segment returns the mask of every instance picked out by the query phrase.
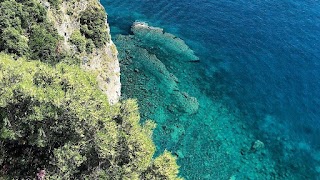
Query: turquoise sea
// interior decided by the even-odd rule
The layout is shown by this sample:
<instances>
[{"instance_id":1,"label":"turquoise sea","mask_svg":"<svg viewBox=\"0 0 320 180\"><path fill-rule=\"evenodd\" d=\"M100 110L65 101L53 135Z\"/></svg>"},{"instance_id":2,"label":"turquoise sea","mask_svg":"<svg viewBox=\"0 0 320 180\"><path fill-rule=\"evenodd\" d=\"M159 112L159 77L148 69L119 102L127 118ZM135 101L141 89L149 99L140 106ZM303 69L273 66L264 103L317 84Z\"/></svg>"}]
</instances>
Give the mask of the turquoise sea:
<instances>
[{"instance_id":1,"label":"turquoise sea","mask_svg":"<svg viewBox=\"0 0 320 180\"><path fill-rule=\"evenodd\" d=\"M320 2L316 0L284 0L280 1L268 0L261 1L233 0L196 0L100 0L106 9L113 39L118 49L121 66L122 98L138 98L142 120L151 119L158 123L153 135L158 151L169 150L179 158L180 175L186 179L229 180L240 179L265 180L315 180L320 179L320 11Z\"/></svg>"}]
</instances>

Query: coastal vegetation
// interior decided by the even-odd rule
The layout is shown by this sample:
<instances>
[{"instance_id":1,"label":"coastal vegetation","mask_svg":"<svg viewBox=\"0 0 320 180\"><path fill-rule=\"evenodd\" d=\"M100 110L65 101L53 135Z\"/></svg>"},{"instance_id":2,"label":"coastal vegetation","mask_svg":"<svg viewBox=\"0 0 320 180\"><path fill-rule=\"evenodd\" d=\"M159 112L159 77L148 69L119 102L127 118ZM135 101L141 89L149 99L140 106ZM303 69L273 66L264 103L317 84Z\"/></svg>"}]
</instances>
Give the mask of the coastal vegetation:
<instances>
[{"instance_id":1,"label":"coastal vegetation","mask_svg":"<svg viewBox=\"0 0 320 180\"><path fill-rule=\"evenodd\" d=\"M81 36L83 35L79 32L81 31L76 31L73 33L72 34L69 40L70 40L70 42L74 44L77 48L77 49L79 52L83 52L86 48L86 40L84 36Z\"/></svg>"},{"instance_id":2,"label":"coastal vegetation","mask_svg":"<svg viewBox=\"0 0 320 180\"><path fill-rule=\"evenodd\" d=\"M0 50L7 53L17 56L26 56L32 59L37 59L51 64L59 62L63 58L63 53L61 49L59 49L59 44L62 39L57 32L53 25L49 20L46 15L46 11L44 7L35 0L20 1L22 2L11 0L0 2L0 9L1 13L0 18L1 23L0 26L1 39L0 44Z\"/></svg>"},{"instance_id":3,"label":"coastal vegetation","mask_svg":"<svg viewBox=\"0 0 320 180\"><path fill-rule=\"evenodd\" d=\"M80 25L81 23L80 29L81 33L88 39L91 39L96 47L100 47L110 41L110 40L107 35L108 33L107 28L105 24L106 20L106 16L105 11L101 8L95 6L97 5L92 4L92 5L88 7L85 11L80 14Z\"/></svg>"},{"instance_id":4,"label":"coastal vegetation","mask_svg":"<svg viewBox=\"0 0 320 180\"><path fill-rule=\"evenodd\" d=\"M152 139L152 131L156 126L154 122L148 120L141 124L137 101L130 99L123 101L111 106L106 95L99 88L95 74L87 72L80 68L79 60L72 56L62 45L65 37L59 35L54 23L48 18L46 8L36 0L0 0L0 52L0 179L30 179L44 177L48 179L179 179L176 158L167 151L157 157L153 157L156 149ZM80 28L71 35L69 42L75 45L79 52L91 51L96 47L101 47L109 41L105 12L90 4L79 16ZM57 9L63 1L55 0L49 0L50 6Z\"/></svg>"}]
</instances>

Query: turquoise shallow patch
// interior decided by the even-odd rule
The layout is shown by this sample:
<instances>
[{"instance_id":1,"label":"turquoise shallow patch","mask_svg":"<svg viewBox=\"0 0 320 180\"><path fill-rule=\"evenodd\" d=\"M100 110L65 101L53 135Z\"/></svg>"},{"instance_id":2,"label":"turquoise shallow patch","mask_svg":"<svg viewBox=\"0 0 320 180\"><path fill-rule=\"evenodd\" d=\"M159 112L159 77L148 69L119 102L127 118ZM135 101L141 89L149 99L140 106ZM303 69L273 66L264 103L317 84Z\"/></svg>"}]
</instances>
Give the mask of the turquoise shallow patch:
<instances>
[{"instance_id":1,"label":"turquoise shallow patch","mask_svg":"<svg viewBox=\"0 0 320 180\"><path fill-rule=\"evenodd\" d=\"M289 168L279 171L279 165L272 157L272 153L265 147L269 144L258 139L248 125L243 121L244 117L239 111L229 107L224 101L207 93L209 89L202 80L201 61L187 45L179 38L171 34L163 32L160 28L151 27L146 24L136 23L132 28L132 35L119 35L114 39L118 48L122 74L123 98L138 98L142 119L153 119L158 124L153 137L159 153L166 149L171 151L179 158L178 162L181 167L181 175L188 179L234 179L270 179L293 178Z\"/></svg>"}]
</instances>

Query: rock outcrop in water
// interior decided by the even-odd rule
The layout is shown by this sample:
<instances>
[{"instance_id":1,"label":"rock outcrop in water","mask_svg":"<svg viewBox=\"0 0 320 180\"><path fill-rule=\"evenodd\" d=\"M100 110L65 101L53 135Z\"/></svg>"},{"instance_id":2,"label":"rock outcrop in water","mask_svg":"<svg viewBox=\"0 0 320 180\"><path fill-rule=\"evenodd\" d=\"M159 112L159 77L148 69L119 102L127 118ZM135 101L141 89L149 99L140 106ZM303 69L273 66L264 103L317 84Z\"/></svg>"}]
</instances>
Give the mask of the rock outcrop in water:
<instances>
[{"instance_id":1,"label":"rock outcrop in water","mask_svg":"<svg viewBox=\"0 0 320 180\"><path fill-rule=\"evenodd\" d=\"M126 49L126 54L119 54L123 65L124 71L126 71L128 67L133 65L135 69L139 69L143 70L143 73L131 73L134 75L130 77L123 77L125 82L131 81L137 84L143 84L148 83L146 90L141 89L137 96L148 96L148 101L163 103L170 107L172 112L176 110L190 114L197 113L199 106L197 99L189 94L188 90L180 89L179 84L184 79L178 79L172 72L170 68L175 67L181 63L185 63L193 59L199 59L189 47L180 39L171 34L164 32L163 29L149 26L145 23L141 22L135 22L132 26L133 35L127 36L118 36L116 39L117 43L122 49ZM157 94L155 98L161 98L163 101L150 98L150 94ZM140 85L131 88L133 92L135 88L139 89ZM158 89L164 89L167 91L158 91ZM148 105L143 102L142 107ZM151 93L147 93L147 91L154 91ZM125 93L130 94L130 91ZM183 73L184 69L180 72Z\"/></svg>"}]
</instances>

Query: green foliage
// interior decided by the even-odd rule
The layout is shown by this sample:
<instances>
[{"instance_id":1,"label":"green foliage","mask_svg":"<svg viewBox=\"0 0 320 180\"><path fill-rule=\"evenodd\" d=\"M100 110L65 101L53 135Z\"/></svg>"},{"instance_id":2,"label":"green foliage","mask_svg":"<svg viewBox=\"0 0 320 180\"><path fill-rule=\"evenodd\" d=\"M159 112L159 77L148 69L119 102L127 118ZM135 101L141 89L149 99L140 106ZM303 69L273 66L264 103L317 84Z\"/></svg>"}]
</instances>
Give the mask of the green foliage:
<instances>
[{"instance_id":1,"label":"green foliage","mask_svg":"<svg viewBox=\"0 0 320 180\"><path fill-rule=\"evenodd\" d=\"M1 82L0 87L1 101L0 106L1 118L0 123L4 130L14 132L14 138L7 138L7 136L1 136L7 153L3 163L9 167L9 174L19 171L18 175L27 175L34 174L37 168L45 166L50 170L56 171L56 168L52 167L47 163L51 158L55 158L53 150L62 147L66 144L71 143L79 143L83 141L89 141L94 130L99 130L98 121L105 121L106 125L112 123L110 120L111 110L104 95L98 90L95 78L88 75L77 68L67 66L62 64L56 67L56 71L38 62L13 61L2 57L0 65L0 72ZM28 154L20 153L24 149L28 149ZM37 162L33 160L40 155ZM15 159L15 161L7 161L10 159ZM20 174L26 171L28 174ZM61 176L65 171L61 171ZM99 111L95 110L100 107ZM4 118L8 123L5 123Z\"/></svg>"},{"instance_id":2,"label":"green foliage","mask_svg":"<svg viewBox=\"0 0 320 180\"><path fill-rule=\"evenodd\" d=\"M43 61L51 64L55 64L60 61L63 56L62 50L60 46L60 42L61 38L53 27L53 25L48 21L45 8L36 0L5 0L0 3L0 33L1 37L0 44L0 51L3 51L7 53L14 54L18 56L26 56L30 55L31 59L39 59Z\"/></svg>"},{"instance_id":3,"label":"green foliage","mask_svg":"<svg viewBox=\"0 0 320 180\"><path fill-rule=\"evenodd\" d=\"M9 28L7 27L12 27L18 30L19 31L21 31L21 19L23 16L23 6L19 3L13 0L4 1L0 3L0 33L2 33L4 29Z\"/></svg>"},{"instance_id":4,"label":"green foliage","mask_svg":"<svg viewBox=\"0 0 320 180\"><path fill-rule=\"evenodd\" d=\"M79 168L84 161L86 161L86 157L81 155L81 145L77 145L65 144L65 145L61 147L54 150L54 155L55 159L54 164L57 168L60 173L58 173L64 175L62 176L57 176L57 178L68 179L72 178L73 174L75 174L79 172L78 168Z\"/></svg>"},{"instance_id":5,"label":"green foliage","mask_svg":"<svg viewBox=\"0 0 320 180\"><path fill-rule=\"evenodd\" d=\"M107 43L109 41L107 28L106 23L106 14L104 10L97 4L91 3L80 15L80 25L81 23L80 29L81 33L88 39L91 39L96 47L100 47Z\"/></svg>"},{"instance_id":6,"label":"green foliage","mask_svg":"<svg viewBox=\"0 0 320 180\"><path fill-rule=\"evenodd\" d=\"M5 126L1 128L0 133L0 137L4 139L8 139L13 140L15 139L15 133L11 130L9 129Z\"/></svg>"},{"instance_id":7,"label":"green foliage","mask_svg":"<svg viewBox=\"0 0 320 180\"><path fill-rule=\"evenodd\" d=\"M143 179L152 179L171 180L177 180L182 179L177 176L178 174L178 167L176 163L176 158L171 155L168 151L165 151L165 152L154 160L152 164L149 168L143 175Z\"/></svg>"},{"instance_id":8,"label":"green foliage","mask_svg":"<svg viewBox=\"0 0 320 180\"><path fill-rule=\"evenodd\" d=\"M26 55L29 51L28 42L27 37L24 36L19 33L19 31L14 28L10 27L3 30L2 35L0 41L0 50L7 52L5 53L10 53L15 54L19 56Z\"/></svg>"},{"instance_id":9,"label":"green foliage","mask_svg":"<svg viewBox=\"0 0 320 180\"><path fill-rule=\"evenodd\" d=\"M81 63L81 62L80 58L76 56L72 56L67 53L66 53L64 57L61 58L60 63L64 63L69 65L72 66L77 66L79 67Z\"/></svg>"},{"instance_id":10,"label":"green foliage","mask_svg":"<svg viewBox=\"0 0 320 180\"><path fill-rule=\"evenodd\" d=\"M29 46L31 50L31 58L34 59L40 59L44 62L50 63L51 64L55 64L59 62L61 58L63 51L62 53L61 42L61 38L58 34L55 29L51 29L50 24L42 24L40 25L36 25L32 27L29 43Z\"/></svg>"},{"instance_id":11,"label":"green foliage","mask_svg":"<svg viewBox=\"0 0 320 180\"><path fill-rule=\"evenodd\" d=\"M22 59L14 60L0 53L0 150L0 167L6 167L6 171L0 171L0 177L7 177L11 179L33 178L38 169L46 169L48 179L143 179L151 177L155 179L177 179L177 166L173 157L170 153L166 152L161 156L153 160L152 157L155 151L155 147L151 140L152 130L156 125L149 120L142 127L139 123L140 118L137 104L135 100L129 100L114 106L110 106L105 95L99 90L95 77L88 74L75 66L71 66L61 63L57 64L54 68L37 61L28 62Z\"/></svg>"},{"instance_id":12,"label":"green foliage","mask_svg":"<svg viewBox=\"0 0 320 180\"><path fill-rule=\"evenodd\" d=\"M9 27L11 27L16 29L21 33L22 33L24 28L28 30L30 29L32 25L39 23L45 22L46 20L46 12L43 6L39 4L36 0L17 0L19 1L11 0L3 0L5 1L1 2L0 9L1 14L0 15L0 32Z\"/></svg>"},{"instance_id":13,"label":"green foliage","mask_svg":"<svg viewBox=\"0 0 320 180\"><path fill-rule=\"evenodd\" d=\"M62 2L62 0L48 0L51 5L55 8L57 9Z\"/></svg>"},{"instance_id":14,"label":"green foliage","mask_svg":"<svg viewBox=\"0 0 320 180\"><path fill-rule=\"evenodd\" d=\"M132 100L128 100L121 105L119 115L115 119L118 125L118 131L120 131L118 138L118 142L116 151L118 155L115 159L116 166L107 170L110 178L114 177L118 177L120 179L137 179L141 173L145 171L151 162L152 161L152 157L155 151L155 147L153 143L149 134L143 133L149 130L145 131L139 124L140 117L138 111L138 107L136 101Z\"/></svg>"},{"instance_id":15,"label":"green foliage","mask_svg":"<svg viewBox=\"0 0 320 180\"><path fill-rule=\"evenodd\" d=\"M13 1L4 1L0 3L0 33L1 37L0 42L0 51L4 51L7 53L11 53L19 56L27 54L28 52L27 38L21 34L23 31L21 27L21 22L24 16L23 7L20 3L16 3L18 2L11 0Z\"/></svg>"},{"instance_id":16,"label":"green foliage","mask_svg":"<svg viewBox=\"0 0 320 180\"><path fill-rule=\"evenodd\" d=\"M94 42L90 39L87 39L86 48L86 52L88 53L92 53L94 48L95 48Z\"/></svg>"},{"instance_id":17,"label":"green foliage","mask_svg":"<svg viewBox=\"0 0 320 180\"><path fill-rule=\"evenodd\" d=\"M22 5L23 11L23 15L21 19L22 23L22 28L26 29L29 32L31 29L32 25L34 25L46 22L47 20L46 15L46 11L44 7L35 0L20 0Z\"/></svg>"},{"instance_id":18,"label":"green foliage","mask_svg":"<svg viewBox=\"0 0 320 180\"><path fill-rule=\"evenodd\" d=\"M69 40L70 40L70 42L74 44L77 48L77 49L79 52L83 52L86 48L86 39L85 37L81 35L80 31L76 31L74 32L73 32Z\"/></svg>"}]
</instances>

